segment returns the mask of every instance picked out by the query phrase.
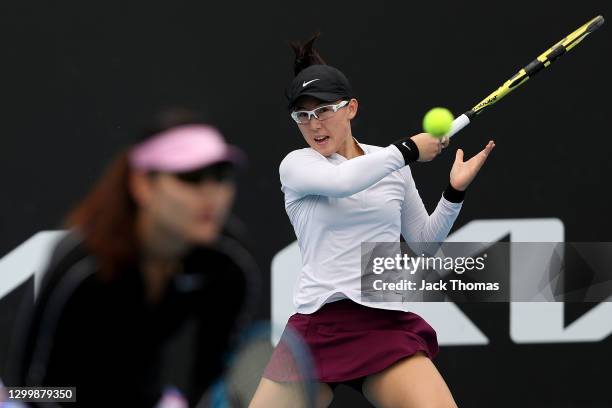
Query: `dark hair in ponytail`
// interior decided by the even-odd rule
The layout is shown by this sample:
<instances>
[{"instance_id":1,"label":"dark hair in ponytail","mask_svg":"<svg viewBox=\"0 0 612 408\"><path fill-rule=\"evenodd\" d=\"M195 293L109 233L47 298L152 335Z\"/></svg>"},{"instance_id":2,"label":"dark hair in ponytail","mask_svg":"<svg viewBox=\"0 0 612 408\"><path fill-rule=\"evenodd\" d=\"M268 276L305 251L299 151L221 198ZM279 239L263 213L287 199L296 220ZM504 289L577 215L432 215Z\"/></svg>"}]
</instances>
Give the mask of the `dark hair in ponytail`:
<instances>
[{"instance_id":1,"label":"dark hair in ponytail","mask_svg":"<svg viewBox=\"0 0 612 408\"><path fill-rule=\"evenodd\" d=\"M295 53L294 70L294 74L296 75L304 69L312 65L327 65L318 52L314 47L314 43L319 37L321 33L317 33L305 42L295 41L290 42L291 47Z\"/></svg>"}]
</instances>

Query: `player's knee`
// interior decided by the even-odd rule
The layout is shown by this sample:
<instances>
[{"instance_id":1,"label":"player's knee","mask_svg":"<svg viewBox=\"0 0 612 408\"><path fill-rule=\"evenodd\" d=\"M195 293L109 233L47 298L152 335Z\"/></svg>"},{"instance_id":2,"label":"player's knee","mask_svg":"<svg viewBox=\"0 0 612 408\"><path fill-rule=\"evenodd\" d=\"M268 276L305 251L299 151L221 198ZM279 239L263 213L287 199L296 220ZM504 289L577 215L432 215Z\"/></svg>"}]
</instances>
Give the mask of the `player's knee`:
<instances>
[{"instance_id":1,"label":"player's knee","mask_svg":"<svg viewBox=\"0 0 612 408\"><path fill-rule=\"evenodd\" d=\"M445 400L436 401L426 407L433 408L458 408L458 407L454 400L449 400L443 399Z\"/></svg>"},{"instance_id":2,"label":"player's knee","mask_svg":"<svg viewBox=\"0 0 612 408\"><path fill-rule=\"evenodd\" d=\"M316 403L317 408L327 408L331 403L333 399L334 395L333 391L329 385L325 384L320 384L317 397L317 405Z\"/></svg>"}]
</instances>

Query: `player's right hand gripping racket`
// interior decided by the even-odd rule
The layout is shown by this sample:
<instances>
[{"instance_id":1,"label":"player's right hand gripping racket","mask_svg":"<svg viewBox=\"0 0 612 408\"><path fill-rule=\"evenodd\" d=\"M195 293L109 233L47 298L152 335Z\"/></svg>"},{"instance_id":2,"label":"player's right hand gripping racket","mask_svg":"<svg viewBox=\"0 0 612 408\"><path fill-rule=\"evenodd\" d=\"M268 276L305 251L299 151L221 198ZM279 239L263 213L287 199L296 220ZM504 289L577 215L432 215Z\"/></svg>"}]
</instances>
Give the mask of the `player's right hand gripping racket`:
<instances>
[{"instance_id":1,"label":"player's right hand gripping racket","mask_svg":"<svg viewBox=\"0 0 612 408\"><path fill-rule=\"evenodd\" d=\"M580 42L587 36L602 26L605 19L601 16L597 16L567 36L547 50L526 66L496 90L471 109L459 116L453 121L451 129L446 137L451 137L470 123L478 115L539 72L550 65L561 56L570 50Z\"/></svg>"}]
</instances>

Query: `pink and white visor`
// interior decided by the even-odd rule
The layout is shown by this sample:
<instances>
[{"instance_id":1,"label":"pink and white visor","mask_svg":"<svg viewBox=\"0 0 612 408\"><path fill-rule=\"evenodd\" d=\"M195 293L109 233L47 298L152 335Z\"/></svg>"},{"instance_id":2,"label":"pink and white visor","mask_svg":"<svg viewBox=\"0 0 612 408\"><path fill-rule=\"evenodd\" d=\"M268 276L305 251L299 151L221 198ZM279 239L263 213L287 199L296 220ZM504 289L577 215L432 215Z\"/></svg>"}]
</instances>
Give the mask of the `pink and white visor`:
<instances>
[{"instance_id":1,"label":"pink and white visor","mask_svg":"<svg viewBox=\"0 0 612 408\"><path fill-rule=\"evenodd\" d=\"M133 147L129 154L129 161L132 168L148 171L156 171L176 173L189 171L204 167L221 162L228 162L238 165L243 165L246 160L245 154L237 147L227 144L219 131L212 126L196 124L188 124L175 127L155 135Z\"/></svg>"}]
</instances>

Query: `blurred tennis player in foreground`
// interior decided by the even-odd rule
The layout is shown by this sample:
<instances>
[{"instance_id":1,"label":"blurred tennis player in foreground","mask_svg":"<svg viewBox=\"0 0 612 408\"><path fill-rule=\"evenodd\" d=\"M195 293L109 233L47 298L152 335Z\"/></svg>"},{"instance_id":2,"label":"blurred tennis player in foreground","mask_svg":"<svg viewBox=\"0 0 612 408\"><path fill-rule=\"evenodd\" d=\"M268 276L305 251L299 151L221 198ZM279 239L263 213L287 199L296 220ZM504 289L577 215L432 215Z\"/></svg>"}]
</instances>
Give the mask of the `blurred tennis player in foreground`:
<instances>
[{"instance_id":1,"label":"blurred tennis player in foreground","mask_svg":"<svg viewBox=\"0 0 612 408\"><path fill-rule=\"evenodd\" d=\"M309 147L288 153L280 165L280 175L287 213L295 230L301 252L303 266L294 295L297 313L290 317L287 326L302 335L310 348L316 365L319 388L318 406L327 406L332 401L334 388L343 382L361 392L377 407L456 407L451 392L431 360L439 352L435 330L419 316L400 307L394 310L381 303L362 304L360 293L360 245L362 241L379 242L399 241L401 234L407 242L438 242L446 238L461 208L466 189L481 168L494 146L492 141L476 156L464 163L462 150L458 150L450 175L450 182L433 213L428 214L418 193L408 165L417 161L425 162L434 159L445 146L443 141L424 133L400 140L387 147L379 147L358 142L352 135L351 121L357 114L358 102L345 75L337 69L325 64L313 47L315 37L304 45L296 44L295 78L287 90L291 114ZM274 352L251 404L255 408L285 406L278 402L290 400L295 380L284 373Z\"/></svg>"},{"instance_id":2,"label":"blurred tennis player in foreground","mask_svg":"<svg viewBox=\"0 0 612 408\"><path fill-rule=\"evenodd\" d=\"M105 406L154 407L163 395L163 388L173 376L184 379L180 392L192 406L223 369L223 357L248 310L252 308L249 293L254 272L252 259L242 247L222 232L236 193L235 170L245 160L242 152L226 143L217 129L179 114L162 117L156 130L147 132L147 137L120 153L93 189L69 215L68 222L71 232L56 248L34 308L25 319L14 355L12 376L7 383L13 386L76 386L77 401L66 406ZM191 333L191 348L172 354L167 345L184 332ZM175 364L174 370L185 372L164 372L164 361L179 359L177 354L187 355L187 367Z\"/></svg>"}]
</instances>

